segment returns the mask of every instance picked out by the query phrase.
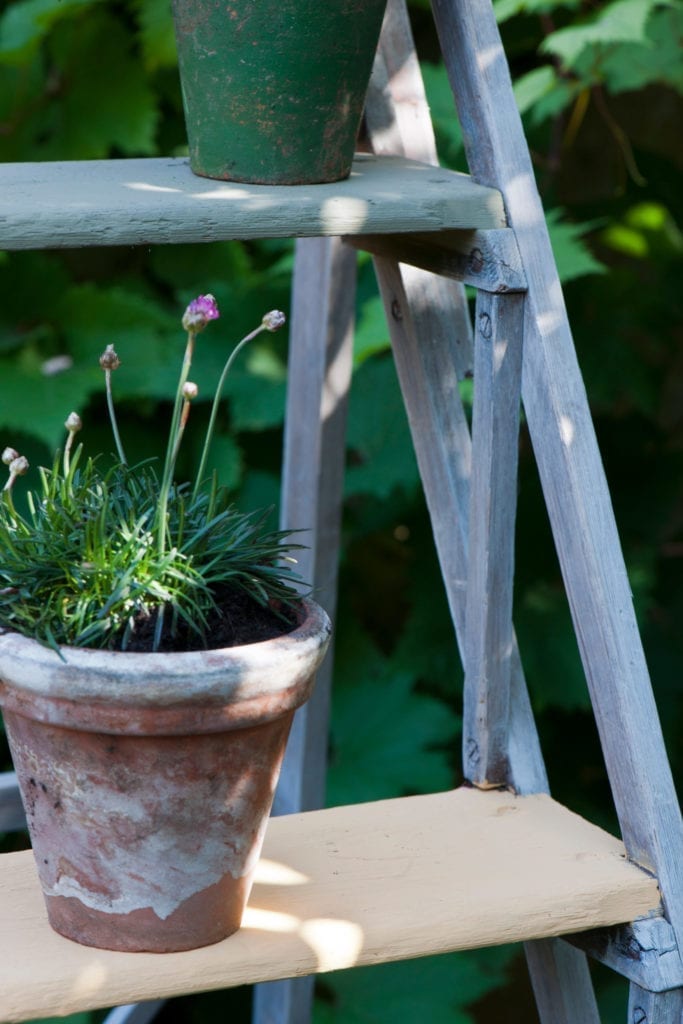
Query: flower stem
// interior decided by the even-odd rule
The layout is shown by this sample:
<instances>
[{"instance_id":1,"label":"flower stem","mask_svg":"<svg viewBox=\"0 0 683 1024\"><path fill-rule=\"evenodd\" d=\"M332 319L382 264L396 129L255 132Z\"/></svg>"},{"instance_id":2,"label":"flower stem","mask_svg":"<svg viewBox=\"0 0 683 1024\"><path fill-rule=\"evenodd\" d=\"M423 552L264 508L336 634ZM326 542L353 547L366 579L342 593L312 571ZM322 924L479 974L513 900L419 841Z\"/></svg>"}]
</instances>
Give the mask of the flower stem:
<instances>
[{"instance_id":1,"label":"flower stem","mask_svg":"<svg viewBox=\"0 0 683 1024\"><path fill-rule=\"evenodd\" d=\"M166 535L166 522L169 497L178 453L184 427L182 420L182 414L184 402L183 395L183 389L188 377L193 355L196 335L195 330L188 330L187 342L176 393L159 495L159 503L155 522L157 533L158 554L163 555L165 549Z\"/></svg>"},{"instance_id":2,"label":"flower stem","mask_svg":"<svg viewBox=\"0 0 683 1024\"><path fill-rule=\"evenodd\" d=\"M105 375L106 393L108 410L118 456L122 465L127 465L127 461L121 441L117 423L111 385L111 369L105 369Z\"/></svg>"},{"instance_id":3,"label":"flower stem","mask_svg":"<svg viewBox=\"0 0 683 1024\"><path fill-rule=\"evenodd\" d=\"M192 502L196 499L203 480L207 461L214 430L223 387L228 374L237 355L246 344L262 332L269 329L267 325L263 323L243 337L234 348L225 364L216 389L200 461L192 494Z\"/></svg>"}]
</instances>

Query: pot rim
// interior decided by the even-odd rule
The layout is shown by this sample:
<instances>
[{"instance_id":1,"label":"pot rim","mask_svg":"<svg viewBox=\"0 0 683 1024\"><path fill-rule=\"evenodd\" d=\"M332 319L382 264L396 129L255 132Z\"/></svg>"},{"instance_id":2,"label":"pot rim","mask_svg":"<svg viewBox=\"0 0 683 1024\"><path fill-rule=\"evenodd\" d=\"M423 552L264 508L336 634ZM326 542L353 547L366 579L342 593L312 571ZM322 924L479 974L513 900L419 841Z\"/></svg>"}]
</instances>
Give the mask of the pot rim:
<instances>
[{"instance_id":1,"label":"pot rim","mask_svg":"<svg viewBox=\"0 0 683 1024\"><path fill-rule=\"evenodd\" d=\"M210 705L239 703L278 693L284 686L291 687L293 679L309 677L316 671L325 653L331 632L331 624L326 612L313 601L301 599L302 616L299 625L290 632L265 641L219 649L182 652L126 652L60 646L60 653L16 632L0 633L0 704L6 703L10 691L22 691L29 697L52 699L71 703L90 702L123 707L163 707L197 702Z\"/></svg>"}]
</instances>

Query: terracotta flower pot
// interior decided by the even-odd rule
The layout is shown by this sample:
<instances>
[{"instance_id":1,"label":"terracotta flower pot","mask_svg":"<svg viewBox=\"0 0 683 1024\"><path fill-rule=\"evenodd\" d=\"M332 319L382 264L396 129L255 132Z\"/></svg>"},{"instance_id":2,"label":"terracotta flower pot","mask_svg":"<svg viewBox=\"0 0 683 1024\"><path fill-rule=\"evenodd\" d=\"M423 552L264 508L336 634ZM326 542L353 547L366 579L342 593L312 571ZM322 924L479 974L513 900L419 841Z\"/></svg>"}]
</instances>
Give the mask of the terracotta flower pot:
<instances>
[{"instance_id":1,"label":"terracotta flower pot","mask_svg":"<svg viewBox=\"0 0 683 1024\"><path fill-rule=\"evenodd\" d=\"M348 177L386 0L228 0L220 4L210 0L172 0L191 168L195 173L212 178L270 184L294 184L328 182Z\"/></svg>"},{"instance_id":2,"label":"terracotta flower pot","mask_svg":"<svg viewBox=\"0 0 683 1024\"><path fill-rule=\"evenodd\" d=\"M294 710L308 698L330 635L329 619L319 606L304 601L299 627L285 636L251 645L202 652L143 654L63 648L63 661L55 652L13 632L0 635L0 698L50 922L55 931L86 945L129 951L171 951L193 948L221 940L238 929L257 863Z\"/></svg>"}]
</instances>

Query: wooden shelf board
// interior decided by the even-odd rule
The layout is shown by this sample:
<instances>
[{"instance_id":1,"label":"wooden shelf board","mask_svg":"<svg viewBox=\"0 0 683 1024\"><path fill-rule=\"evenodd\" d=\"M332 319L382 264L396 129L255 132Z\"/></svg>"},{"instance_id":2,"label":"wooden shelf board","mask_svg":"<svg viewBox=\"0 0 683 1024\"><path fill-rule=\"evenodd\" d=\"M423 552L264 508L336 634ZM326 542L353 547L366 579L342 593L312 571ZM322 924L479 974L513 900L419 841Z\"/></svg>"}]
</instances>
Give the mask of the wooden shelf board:
<instances>
[{"instance_id":1,"label":"wooden shelf board","mask_svg":"<svg viewBox=\"0 0 683 1024\"><path fill-rule=\"evenodd\" d=\"M124 954L84 948L57 935L48 926L30 852L6 854L0 858L0 1020L11 1022L93 1008L474 947L559 935L627 921L659 909L658 887L652 876L627 861L622 843L544 796L516 797L507 793L461 789L453 792L337 808L272 819L243 929L220 944L181 954Z\"/></svg>"},{"instance_id":2,"label":"wooden shelf board","mask_svg":"<svg viewBox=\"0 0 683 1024\"><path fill-rule=\"evenodd\" d=\"M469 176L399 158L358 154L349 179L332 184L308 186L259 186L202 179L191 172L186 158L163 158L0 164L0 250L201 242L239 238L312 236L468 229L498 229L506 225L502 199L498 191L474 183Z\"/></svg>"}]
</instances>

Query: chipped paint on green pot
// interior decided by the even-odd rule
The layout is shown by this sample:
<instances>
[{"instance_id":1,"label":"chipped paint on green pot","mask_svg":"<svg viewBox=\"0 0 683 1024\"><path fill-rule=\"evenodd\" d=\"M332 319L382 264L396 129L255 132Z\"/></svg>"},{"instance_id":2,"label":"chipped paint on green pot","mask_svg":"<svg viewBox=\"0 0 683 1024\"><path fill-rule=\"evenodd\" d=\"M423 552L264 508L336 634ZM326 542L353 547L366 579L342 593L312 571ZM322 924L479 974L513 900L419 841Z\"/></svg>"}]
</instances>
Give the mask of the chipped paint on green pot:
<instances>
[{"instance_id":1,"label":"chipped paint on green pot","mask_svg":"<svg viewBox=\"0 0 683 1024\"><path fill-rule=\"evenodd\" d=\"M196 174L212 178L268 184L297 184L336 181L349 174L386 0L172 0L191 167Z\"/></svg>"}]
</instances>

